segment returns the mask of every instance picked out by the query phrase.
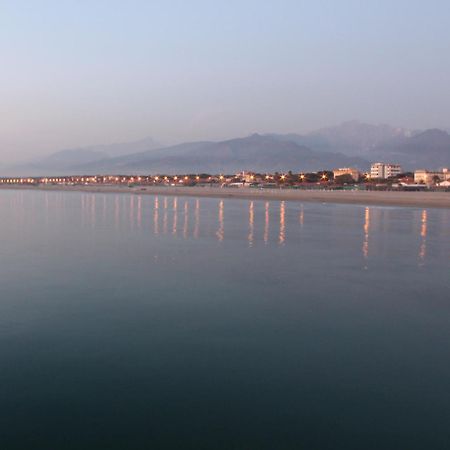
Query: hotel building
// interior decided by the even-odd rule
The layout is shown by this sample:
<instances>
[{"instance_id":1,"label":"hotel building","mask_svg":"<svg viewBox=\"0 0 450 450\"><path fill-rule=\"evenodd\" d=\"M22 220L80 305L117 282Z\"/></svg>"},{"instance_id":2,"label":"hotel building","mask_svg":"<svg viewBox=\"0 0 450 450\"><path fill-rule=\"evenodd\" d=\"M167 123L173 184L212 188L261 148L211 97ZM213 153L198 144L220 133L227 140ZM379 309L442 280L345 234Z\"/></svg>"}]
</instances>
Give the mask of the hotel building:
<instances>
[{"instance_id":1,"label":"hotel building","mask_svg":"<svg viewBox=\"0 0 450 450\"><path fill-rule=\"evenodd\" d=\"M371 165L370 177L374 179L385 179L397 176L402 173L402 169L400 165L396 164L389 164L378 162Z\"/></svg>"},{"instance_id":2,"label":"hotel building","mask_svg":"<svg viewBox=\"0 0 450 450\"><path fill-rule=\"evenodd\" d=\"M444 168L440 171L416 170L414 174L414 182L420 184L428 184L426 185L434 184L437 180L437 182L450 181L450 172L448 168Z\"/></svg>"},{"instance_id":3,"label":"hotel building","mask_svg":"<svg viewBox=\"0 0 450 450\"><path fill-rule=\"evenodd\" d=\"M358 181L360 177L360 173L358 169L354 168L337 168L339 169L334 169L333 172L334 178L344 175L349 175L354 179L352 180Z\"/></svg>"}]
</instances>

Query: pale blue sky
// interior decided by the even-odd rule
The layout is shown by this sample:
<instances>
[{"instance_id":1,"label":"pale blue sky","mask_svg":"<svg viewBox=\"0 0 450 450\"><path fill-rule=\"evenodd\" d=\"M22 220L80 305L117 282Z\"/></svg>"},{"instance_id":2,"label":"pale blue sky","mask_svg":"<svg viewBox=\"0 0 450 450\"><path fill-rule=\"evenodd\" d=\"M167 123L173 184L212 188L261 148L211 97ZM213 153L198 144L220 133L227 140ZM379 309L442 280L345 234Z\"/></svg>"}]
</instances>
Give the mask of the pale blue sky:
<instances>
[{"instance_id":1,"label":"pale blue sky","mask_svg":"<svg viewBox=\"0 0 450 450\"><path fill-rule=\"evenodd\" d=\"M0 152L3 160L22 159L67 147L130 140L148 136L164 141L226 138L258 132L301 132L351 119L416 128L450 127L450 2L442 0L314 1L267 0L187 1L92 0L78 1L0 0Z\"/></svg>"}]
</instances>

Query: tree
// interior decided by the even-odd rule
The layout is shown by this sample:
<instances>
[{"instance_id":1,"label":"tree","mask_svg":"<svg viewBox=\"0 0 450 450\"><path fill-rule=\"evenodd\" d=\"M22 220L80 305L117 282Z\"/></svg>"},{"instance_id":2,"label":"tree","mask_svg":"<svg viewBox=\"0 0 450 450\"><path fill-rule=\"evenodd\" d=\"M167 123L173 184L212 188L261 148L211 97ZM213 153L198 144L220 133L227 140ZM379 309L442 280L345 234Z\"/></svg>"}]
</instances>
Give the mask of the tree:
<instances>
[{"instance_id":1,"label":"tree","mask_svg":"<svg viewBox=\"0 0 450 450\"><path fill-rule=\"evenodd\" d=\"M308 182L315 182L319 181L320 177L317 173L306 173L304 177L305 181Z\"/></svg>"},{"instance_id":2,"label":"tree","mask_svg":"<svg viewBox=\"0 0 450 450\"><path fill-rule=\"evenodd\" d=\"M336 184L342 185L349 184L353 184L356 182L350 174L343 174L343 175L336 176L334 180Z\"/></svg>"},{"instance_id":3,"label":"tree","mask_svg":"<svg viewBox=\"0 0 450 450\"><path fill-rule=\"evenodd\" d=\"M432 179L433 183L436 184L437 184L441 182L441 178L437 175L434 175Z\"/></svg>"}]
</instances>

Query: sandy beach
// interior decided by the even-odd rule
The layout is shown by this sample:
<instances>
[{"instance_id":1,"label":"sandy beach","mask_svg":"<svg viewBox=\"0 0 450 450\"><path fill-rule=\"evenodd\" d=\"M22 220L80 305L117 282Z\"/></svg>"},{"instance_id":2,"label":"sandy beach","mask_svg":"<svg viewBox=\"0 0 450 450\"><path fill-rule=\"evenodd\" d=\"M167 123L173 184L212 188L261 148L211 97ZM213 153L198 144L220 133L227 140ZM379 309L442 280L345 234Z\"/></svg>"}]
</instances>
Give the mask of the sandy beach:
<instances>
[{"instance_id":1,"label":"sandy beach","mask_svg":"<svg viewBox=\"0 0 450 450\"><path fill-rule=\"evenodd\" d=\"M450 208L450 192L413 192L391 191L352 191L269 189L234 188L206 187L138 186L133 187L104 185L98 186L81 186L41 185L39 186L2 186L0 189L23 189L34 190L100 193L127 193L137 195L160 195L227 198L261 200L279 200L303 202L336 203L370 205L434 208Z\"/></svg>"}]
</instances>

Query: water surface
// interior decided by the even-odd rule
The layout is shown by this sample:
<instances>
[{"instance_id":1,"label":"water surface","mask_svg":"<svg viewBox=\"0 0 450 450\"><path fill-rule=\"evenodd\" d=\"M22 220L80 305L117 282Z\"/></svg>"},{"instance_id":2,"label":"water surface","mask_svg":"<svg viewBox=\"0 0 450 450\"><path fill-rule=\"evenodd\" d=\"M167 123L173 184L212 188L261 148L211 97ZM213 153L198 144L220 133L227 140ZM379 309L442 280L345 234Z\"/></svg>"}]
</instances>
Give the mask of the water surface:
<instances>
[{"instance_id":1,"label":"water surface","mask_svg":"<svg viewBox=\"0 0 450 450\"><path fill-rule=\"evenodd\" d=\"M1 449L340 449L450 449L450 211L266 201L228 200L62 192L2 191L0 195L0 440Z\"/></svg>"}]
</instances>

